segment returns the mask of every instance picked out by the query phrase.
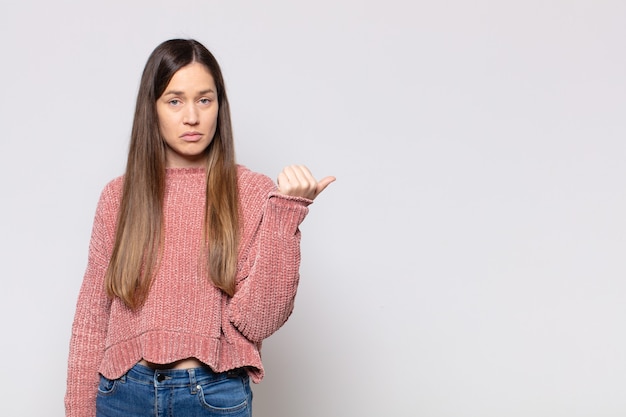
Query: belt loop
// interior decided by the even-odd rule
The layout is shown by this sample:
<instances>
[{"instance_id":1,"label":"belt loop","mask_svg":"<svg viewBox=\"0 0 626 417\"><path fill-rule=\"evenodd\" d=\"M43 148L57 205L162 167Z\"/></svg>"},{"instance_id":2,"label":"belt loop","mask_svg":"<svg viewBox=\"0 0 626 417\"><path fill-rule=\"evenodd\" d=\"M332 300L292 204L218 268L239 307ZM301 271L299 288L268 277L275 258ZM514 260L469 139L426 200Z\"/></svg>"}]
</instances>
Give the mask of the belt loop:
<instances>
[{"instance_id":1,"label":"belt loop","mask_svg":"<svg viewBox=\"0 0 626 417\"><path fill-rule=\"evenodd\" d=\"M191 369L187 369L189 376L191 394L196 394L198 390L197 379L196 380L195 369L193 368L189 368Z\"/></svg>"}]
</instances>

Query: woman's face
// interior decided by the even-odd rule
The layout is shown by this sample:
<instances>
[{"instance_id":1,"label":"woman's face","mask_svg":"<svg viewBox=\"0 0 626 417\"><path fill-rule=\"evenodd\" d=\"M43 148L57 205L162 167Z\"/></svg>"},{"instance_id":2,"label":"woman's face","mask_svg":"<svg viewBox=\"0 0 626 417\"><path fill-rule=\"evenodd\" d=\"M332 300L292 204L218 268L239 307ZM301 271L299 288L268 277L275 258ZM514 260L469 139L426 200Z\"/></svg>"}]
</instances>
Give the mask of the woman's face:
<instances>
[{"instance_id":1,"label":"woman's face","mask_svg":"<svg viewBox=\"0 0 626 417\"><path fill-rule=\"evenodd\" d=\"M160 132L166 143L166 167L203 167L207 157L204 152L211 142L216 130L219 105L217 98L217 92L213 78L204 65L194 62L178 70L171 79L164 92L157 100L156 108L158 117Z\"/></svg>"}]
</instances>

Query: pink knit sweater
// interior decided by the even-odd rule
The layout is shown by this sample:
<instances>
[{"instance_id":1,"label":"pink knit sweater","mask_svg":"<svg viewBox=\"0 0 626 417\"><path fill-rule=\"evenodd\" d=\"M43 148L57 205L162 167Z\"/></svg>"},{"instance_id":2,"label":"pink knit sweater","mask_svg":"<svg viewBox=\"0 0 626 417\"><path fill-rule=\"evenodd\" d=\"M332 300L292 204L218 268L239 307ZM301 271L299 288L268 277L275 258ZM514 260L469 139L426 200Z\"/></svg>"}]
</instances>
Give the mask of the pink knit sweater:
<instances>
[{"instance_id":1,"label":"pink knit sweater","mask_svg":"<svg viewBox=\"0 0 626 417\"><path fill-rule=\"evenodd\" d=\"M123 177L113 180L104 188L97 207L89 250L88 263L79 295L71 337L66 398L66 417L94 417L99 373L110 379L119 378L142 358L154 363L168 363L194 356L217 372L247 366L253 382L260 382L264 373L260 355L261 342L281 327L292 312L299 276L300 250L300 233L298 227L307 214L310 200L283 196L277 193L273 182L267 177L239 166L239 186L243 225L239 254L236 293L232 298L213 286L200 267L205 195L205 169L168 169L164 203L164 244L161 261L145 304L137 311L130 310L118 299L108 299L104 286L104 276L113 247L117 213L121 196Z\"/></svg>"}]
</instances>

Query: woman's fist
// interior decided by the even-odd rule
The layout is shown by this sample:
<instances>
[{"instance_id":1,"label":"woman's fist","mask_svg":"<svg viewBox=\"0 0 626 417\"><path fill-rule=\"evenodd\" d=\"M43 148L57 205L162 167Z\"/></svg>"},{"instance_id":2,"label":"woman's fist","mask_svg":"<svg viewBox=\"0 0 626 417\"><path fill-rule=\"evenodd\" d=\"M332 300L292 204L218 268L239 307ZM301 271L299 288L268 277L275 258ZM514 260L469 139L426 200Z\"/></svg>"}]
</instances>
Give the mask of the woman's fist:
<instances>
[{"instance_id":1,"label":"woman's fist","mask_svg":"<svg viewBox=\"0 0 626 417\"><path fill-rule=\"evenodd\" d=\"M318 182L313 176L307 167L302 165L291 165L284 168L282 172L278 176L278 192L284 195L298 197L302 197L313 200L331 183L335 181L336 177L330 176L324 178Z\"/></svg>"}]
</instances>

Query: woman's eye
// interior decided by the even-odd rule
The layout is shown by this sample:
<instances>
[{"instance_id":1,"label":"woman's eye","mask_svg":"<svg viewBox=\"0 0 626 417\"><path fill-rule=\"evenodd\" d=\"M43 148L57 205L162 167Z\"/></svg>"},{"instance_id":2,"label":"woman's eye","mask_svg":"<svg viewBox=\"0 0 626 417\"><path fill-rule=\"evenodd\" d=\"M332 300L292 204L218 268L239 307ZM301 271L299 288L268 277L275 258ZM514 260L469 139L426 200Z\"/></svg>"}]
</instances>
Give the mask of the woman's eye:
<instances>
[{"instance_id":1,"label":"woman's eye","mask_svg":"<svg viewBox=\"0 0 626 417\"><path fill-rule=\"evenodd\" d=\"M198 101L202 104L205 104L206 105L211 103L211 100L207 98L203 98Z\"/></svg>"},{"instance_id":2,"label":"woman's eye","mask_svg":"<svg viewBox=\"0 0 626 417\"><path fill-rule=\"evenodd\" d=\"M180 100L176 99L173 99L169 101L169 104L176 106L180 104L181 103Z\"/></svg>"}]
</instances>

